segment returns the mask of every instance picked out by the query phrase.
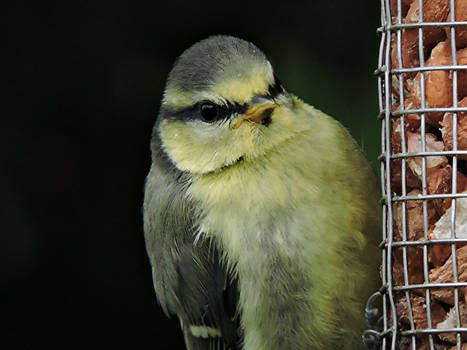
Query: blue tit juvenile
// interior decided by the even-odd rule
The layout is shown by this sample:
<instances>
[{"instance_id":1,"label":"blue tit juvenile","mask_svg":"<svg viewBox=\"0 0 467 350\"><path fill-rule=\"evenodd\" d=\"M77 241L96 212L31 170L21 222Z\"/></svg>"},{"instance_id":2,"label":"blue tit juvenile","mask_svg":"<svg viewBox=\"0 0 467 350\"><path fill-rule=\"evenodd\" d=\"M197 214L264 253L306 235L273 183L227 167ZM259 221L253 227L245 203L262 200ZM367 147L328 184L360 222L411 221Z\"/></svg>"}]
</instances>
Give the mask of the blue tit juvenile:
<instances>
[{"instance_id":1,"label":"blue tit juvenile","mask_svg":"<svg viewBox=\"0 0 467 350\"><path fill-rule=\"evenodd\" d=\"M300 350L309 349L356 349L362 347L361 334L365 327L363 311L365 302L378 283L378 251L375 244L379 236L380 224L379 193L375 176L359 147L344 127L331 117L305 103L284 88L264 54L252 43L229 36L214 36L194 44L179 57L169 75L151 141L152 163L145 185L144 211L144 227L147 251L151 261L156 295L165 314L178 316L188 349Z\"/></svg>"}]
</instances>

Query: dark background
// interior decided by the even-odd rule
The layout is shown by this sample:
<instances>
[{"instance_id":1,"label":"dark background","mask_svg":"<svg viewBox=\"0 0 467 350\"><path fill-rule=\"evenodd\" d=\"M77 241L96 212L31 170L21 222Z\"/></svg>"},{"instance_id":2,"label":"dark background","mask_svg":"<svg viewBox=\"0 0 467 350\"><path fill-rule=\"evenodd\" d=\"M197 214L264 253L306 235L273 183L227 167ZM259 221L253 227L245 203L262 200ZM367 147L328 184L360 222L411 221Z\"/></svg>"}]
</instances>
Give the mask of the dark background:
<instances>
[{"instance_id":1,"label":"dark background","mask_svg":"<svg viewBox=\"0 0 467 350\"><path fill-rule=\"evenodd\" d=\"M192 43L213 34L231 34L252 41L267 54L283 84L292 92L341 121L363 147L375 167L379 150L379 134L376 80L372 73L377 62L379 10L377 1L242 2L238 1L151 1L17 2L2 12L8 33L4 79L8 87L3 94L0 143L1 154L0 181L0 246L5 249L0 263L1 317L5 324L0 329L0 347L8 341L10 349L27 349L45 345L49 349L66 349L83 345L87 348L127 345L133 348L183 349L177 321L166 319L159 308L153 291L150 268L144 246L141 213L144 179L150 165L149 140L167 75L175 58Z\"/></svg>"}]
</instances>

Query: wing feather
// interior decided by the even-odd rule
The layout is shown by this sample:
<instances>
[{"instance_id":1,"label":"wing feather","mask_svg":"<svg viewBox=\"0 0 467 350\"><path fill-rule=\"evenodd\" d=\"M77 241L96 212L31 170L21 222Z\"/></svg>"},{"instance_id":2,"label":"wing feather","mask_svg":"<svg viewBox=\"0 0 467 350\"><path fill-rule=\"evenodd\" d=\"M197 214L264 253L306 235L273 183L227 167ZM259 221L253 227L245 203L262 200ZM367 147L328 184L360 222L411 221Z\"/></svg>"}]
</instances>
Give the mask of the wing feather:
<instances>
[{"instance_id":1,"label":"wing feather","mask_svg":"<svg viewBox=\"0 0 467 350\"><path fill-rule=\"evenodd\" d=\"M239 342L239 324L236 309L238 293L236 284L221 261L215 242L204 239L195 240L196 225L193 219L193 206L184 196L187 179L177 170L167 164L167 160L161 159L154 163L146 181L144 207L143 207L146 247L153 269L153 280L158 299L166 315L175 314L179 317L185 337L187 348L195 350L236 349ZM193 329L198 330L198 334L194 334Z\"/></svg>"}]
</instances>

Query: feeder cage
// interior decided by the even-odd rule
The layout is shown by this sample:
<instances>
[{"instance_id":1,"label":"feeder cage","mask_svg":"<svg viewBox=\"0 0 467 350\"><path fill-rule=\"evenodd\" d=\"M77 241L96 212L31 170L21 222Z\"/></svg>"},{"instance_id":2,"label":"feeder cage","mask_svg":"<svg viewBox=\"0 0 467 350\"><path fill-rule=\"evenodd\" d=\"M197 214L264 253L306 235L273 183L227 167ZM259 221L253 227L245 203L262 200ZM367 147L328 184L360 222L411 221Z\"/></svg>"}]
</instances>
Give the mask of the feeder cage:
<instances>
[{"instance_id":1,"label":"feeder cage","mask_svg":"<svg viewBox=\"0 0 467 350\"><path fill-rule=\"evenodd\" d=\"M382 287L383 304L382 328L379 332L382 349L467 349L467 0L381 0L381 41L377 73L382 134L381 175L383 200Z\"/></svg>"}]
</instances>

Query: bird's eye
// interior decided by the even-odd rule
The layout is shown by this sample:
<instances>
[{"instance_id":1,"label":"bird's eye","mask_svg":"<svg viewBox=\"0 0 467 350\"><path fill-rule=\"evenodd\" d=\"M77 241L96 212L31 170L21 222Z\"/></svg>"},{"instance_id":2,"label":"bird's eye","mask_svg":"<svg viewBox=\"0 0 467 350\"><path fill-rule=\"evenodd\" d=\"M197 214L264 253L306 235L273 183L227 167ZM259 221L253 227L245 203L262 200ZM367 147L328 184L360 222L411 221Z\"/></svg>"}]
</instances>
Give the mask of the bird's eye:
<instances>
[{"instance_id":1,"label":"bird's eye","mask_svg":"<svg viewBox=\"0 0 467 350\"><path fill-rule=\"evenodd\" d=\"M217 106L214 104L209 102L205 102L200 105L200 112L202 117L204 121L209 122L211 122L216 119L216 118L218 114Z\"/></svg>"}]
</instances>

